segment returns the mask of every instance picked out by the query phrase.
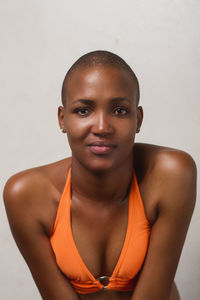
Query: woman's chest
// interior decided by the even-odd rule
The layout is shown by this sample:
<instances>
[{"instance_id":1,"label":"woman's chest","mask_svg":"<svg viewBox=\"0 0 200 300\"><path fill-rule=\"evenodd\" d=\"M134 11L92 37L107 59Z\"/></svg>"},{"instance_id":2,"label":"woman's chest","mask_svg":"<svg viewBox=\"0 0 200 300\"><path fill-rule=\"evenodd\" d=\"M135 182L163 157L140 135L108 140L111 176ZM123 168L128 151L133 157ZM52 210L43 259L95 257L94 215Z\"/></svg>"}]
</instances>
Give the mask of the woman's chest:
<instances>
[{"instance_id":1,"label":"woman's chest","mask_svg":"<svg viewBox=\"0 0 200 300\"><path fill-rule=\"evenodd\" d=\"M149 230L149 224L146 218L142 202L136 182L134 177L128 197L119 204L106 204L101 202L87 204L87 201L71 198L69 182L66 187L59 204L53 232L50 239L56 257L57 263L61 270L71 281L77 290L85 290L90 284L90 291L100 289L108 284L97 280L103 276L107 276L109 281L108 288L111 289L118 288L122 290L130 291L144 260L148 246ZM120 288L122 284L124 289Z\"/></svg>"},{"instance_id":2,"label":"woman's chest","mask_svg":"<svg viewBox=\"0 0 200 300\"><path fill-rule=\"evenodd\" d=\"M103 208L103 209L98 208L78 207L72 202L71 207L71 227L73 239L75 245L81 258L85 265L95 278L102 276L111 276L116 266L122 250L127 233L128 219L128 198L123 203L116 207Z\"/></svg>"}]
</instances>

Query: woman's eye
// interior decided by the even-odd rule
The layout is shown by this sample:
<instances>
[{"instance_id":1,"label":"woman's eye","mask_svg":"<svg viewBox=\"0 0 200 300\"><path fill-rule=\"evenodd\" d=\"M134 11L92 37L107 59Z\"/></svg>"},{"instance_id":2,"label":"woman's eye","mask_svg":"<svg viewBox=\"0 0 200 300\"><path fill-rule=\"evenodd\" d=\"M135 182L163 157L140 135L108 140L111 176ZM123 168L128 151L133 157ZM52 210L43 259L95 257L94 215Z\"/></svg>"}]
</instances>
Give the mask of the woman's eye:
<instances>
[{"instance_id":1,"label":"woman's eye","mask_svg":"<svg viewBox=\"0 0 200 300\"><path fill-rule=\"evenodd\" d=\"M115 109L114 114L119 115L126 115L128 113L128 109L119 107Z\"/></svg>"},{"instance_id":2,"label":"woman's eye","mask_svg":"<svg viewBox=\"0 0 200 300\"><path fill-rule=\"evenodd\" d=\"M84 116L88 114L89 112L90 111L86 108L79 108L75 110L75 112L82 116Z\"/></svg>"}]
</instances>

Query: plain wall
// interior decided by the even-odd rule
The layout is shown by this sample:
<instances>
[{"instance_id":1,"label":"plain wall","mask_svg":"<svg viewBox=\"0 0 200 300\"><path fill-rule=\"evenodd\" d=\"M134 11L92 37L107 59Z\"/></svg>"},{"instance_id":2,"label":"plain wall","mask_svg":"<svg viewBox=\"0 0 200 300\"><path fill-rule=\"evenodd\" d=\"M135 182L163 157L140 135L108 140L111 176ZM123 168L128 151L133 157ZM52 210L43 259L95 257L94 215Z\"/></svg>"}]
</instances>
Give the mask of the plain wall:
<instances>
[{"instance_id":1,"label":"plain wall","mask_svg":"<svg viewBox=\"0 0 200 300\"><path fill-rule=\"evenodd\" d=\"M0 0L0 31L1 53L0 57L1 107L0 113L1 147L0 165L1 169L0 185L1 191L9 176L18 171L62 159L71 153L65 137L60 131L57 122L57 108L60 103L60 91L63 78L67 70L78 57L87 52L98 49L113 51L123 57L135 71L139 79L141 90L141 104L144 109L144 121L140 134L136 136L138 141L178 148L190 153L199 167L200 161L199 123L200 69L200 1L190 0L163 1L121 0L82 1L22 0L17 1ZM6 300L41 299L28 269L15 244L10 232L3 204L1 203L0 216L1 220L0 233L0 298ZM199 203L198 199L176 275L176 280L183 300L198 300L200 296L200 226Z\"/></svg>"}]
</instances>

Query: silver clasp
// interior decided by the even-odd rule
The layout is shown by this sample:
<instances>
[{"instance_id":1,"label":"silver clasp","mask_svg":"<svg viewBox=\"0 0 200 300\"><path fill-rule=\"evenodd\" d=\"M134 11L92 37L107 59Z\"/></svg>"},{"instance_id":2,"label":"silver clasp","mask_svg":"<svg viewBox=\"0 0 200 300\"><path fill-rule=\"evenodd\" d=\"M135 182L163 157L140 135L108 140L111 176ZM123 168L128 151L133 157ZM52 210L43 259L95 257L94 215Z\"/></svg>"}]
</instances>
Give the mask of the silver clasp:
<instances>
[{"instance_id":1,"label":"silver clasp","mask_svg":"<svg viewBox=\"0 0 200 300\"><path fill-rule=\"evenodd\" d=\"M102 276L96 279L105 287L102 288L106 289L107 284L108 285L110 277L108 276Z\"/></svg>"}]
</instances>

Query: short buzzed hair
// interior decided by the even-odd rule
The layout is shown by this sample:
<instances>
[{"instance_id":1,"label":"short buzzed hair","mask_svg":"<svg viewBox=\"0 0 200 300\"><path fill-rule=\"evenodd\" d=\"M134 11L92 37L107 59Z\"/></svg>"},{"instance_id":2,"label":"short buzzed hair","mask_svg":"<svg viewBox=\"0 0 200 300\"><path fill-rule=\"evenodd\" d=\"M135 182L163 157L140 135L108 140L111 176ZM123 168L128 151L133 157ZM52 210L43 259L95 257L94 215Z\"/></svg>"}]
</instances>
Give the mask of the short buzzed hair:
<instances>
[{"instance_id":1,"label":"short buzzed hair","mask_svg":"<svg viewBox=\"0 0 200 300\"><path fill-rule=\"evenodd\" d=\"M62 86L62 103L65 108L66 102L67 93L66 90L66 83L68 79L72 74L75 70L89 68L89 67L98 66L108 66L117 68L117 69L126 71L133 79L136 86L136 102L138 106L140 95L139 83L135 74L129 65L119 56L111 52L103 50L96 50L98 51L93 51L86 54L80 57L71 67L68 71L64 79Z\"/></svg>"}]
</instances>

